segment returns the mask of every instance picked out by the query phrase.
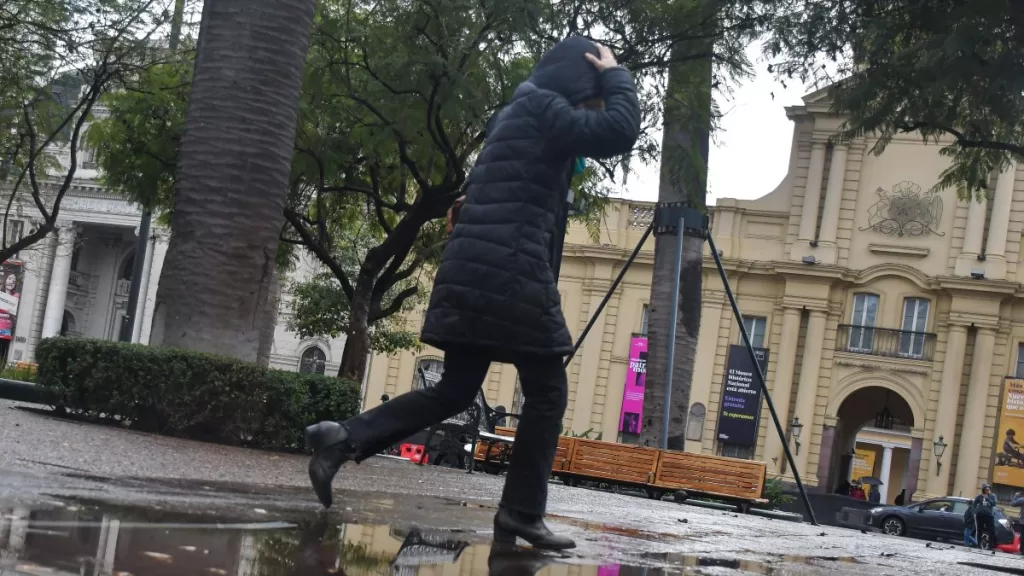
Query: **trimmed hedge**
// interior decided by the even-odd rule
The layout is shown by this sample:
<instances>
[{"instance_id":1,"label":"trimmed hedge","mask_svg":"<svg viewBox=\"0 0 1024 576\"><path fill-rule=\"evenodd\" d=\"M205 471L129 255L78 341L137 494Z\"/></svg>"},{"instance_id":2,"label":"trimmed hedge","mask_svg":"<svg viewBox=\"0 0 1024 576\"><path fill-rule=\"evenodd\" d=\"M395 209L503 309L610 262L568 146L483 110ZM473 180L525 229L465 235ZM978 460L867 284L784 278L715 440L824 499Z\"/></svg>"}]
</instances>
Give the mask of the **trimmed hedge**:
<instances>
[{"instance_id":1,"label":"trimmed hedge","mask_svg":"<svg viewBox=\"0 0 1024 576\"><path fill-rule=\"evenodd\" d=\"M38 384L50 391L55 407L89 419L126 424L134 429L207 441L271 449L302 450L304 426L323 420L344 420L359 412L360 386L356 383L331 377L274 370L232 359L177 349L77 338L51 338L40 343L36 353L39 365Z\"/></svg>"}]
</instances>

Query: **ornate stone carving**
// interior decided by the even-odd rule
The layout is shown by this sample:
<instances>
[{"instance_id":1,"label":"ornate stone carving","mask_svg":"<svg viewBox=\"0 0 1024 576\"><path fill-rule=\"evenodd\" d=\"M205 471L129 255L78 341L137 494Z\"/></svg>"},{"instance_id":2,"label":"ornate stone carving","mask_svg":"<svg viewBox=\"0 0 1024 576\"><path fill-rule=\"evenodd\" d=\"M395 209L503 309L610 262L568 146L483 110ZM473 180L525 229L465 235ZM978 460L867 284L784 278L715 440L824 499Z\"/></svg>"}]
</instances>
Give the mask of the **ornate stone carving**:
<instances>
[{"instance_id":1,"label":"ornate stone carving","mask_svg":"<svg viewBox=\"0 0 1024 576\"><path fill-rule=\"evenodd\" d=\"M933 190L924 191L918 184L908 181L904 181L894 185L889 191L879 187L876 191L880 199L868 210L868 226L860 229L862 231L871 230L889 235L902 236L919 236L931 233L943 237L945 233L938 230L941 220L943 206L941 197Z\"/></svg>"},{"instance_id":2,"label":"ornate stone carving","mask_svg":"<svg viewBox=\"0 0 1024 576\"><path fill-rule=\"evenodd\" d=\"M654 216L654 208L651 206L646 206L632 205L629 223L630 228L646 229L652 221Z\"/></svg>"}]
</instances>

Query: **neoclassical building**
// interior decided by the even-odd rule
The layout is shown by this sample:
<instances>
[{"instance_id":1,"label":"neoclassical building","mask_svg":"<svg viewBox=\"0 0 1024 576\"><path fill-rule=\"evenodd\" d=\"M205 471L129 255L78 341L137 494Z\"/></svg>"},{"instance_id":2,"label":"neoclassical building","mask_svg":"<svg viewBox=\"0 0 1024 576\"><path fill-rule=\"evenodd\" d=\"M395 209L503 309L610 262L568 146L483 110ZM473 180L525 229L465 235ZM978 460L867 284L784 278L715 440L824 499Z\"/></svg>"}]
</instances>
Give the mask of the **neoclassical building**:
<instances>
[{"instance_id":1,"label":"neoclassical building","mask_svg":"<svg viewBox=\"0 0 1024 576\"><path fill-rule=\"evenodd\" d=\"M803 481L816 490L833 490L858 475L881 477L883 497L890 502L903 490L916 499L931 495L971 495L993 477L993 463L1004 442L998 424L1006 376L1024 375L1024 297L1018 265L1024 225L1024 169L1012 168L994 175L983 202L961 202L955 190L932 190L949 161L914 134L896 138L881 157L870 154L870 140L831 144L842 120L830 114L823 93L814 93L786 111L794 126L788 174L775 190L756 200L721 199L712 210L712 231L754 342L768 357L767 380L788 436L778 439L765 406L753 410L751 440L738 442L722 430L723 412L735 416L735 397L723 411L731 347L742 340L711 256L706 251L701 326L693 384L686 450L765 460L770 474L792 479L783 454L783 441L789 442ZM648 243L570 366L570 403L563 423L568 431L628 441L634 437L623 429L626 379L636 382L630 359L635 337L645 334L654 245ZM560 286L568 326L578 336L651 219L651 204L611 202L598 238L575 226L566 241ZM430 381L439 377L441 353L428 349L372 357L364 403L370 408L383 394L394 395L420 386L415 367L423 367ZM484 387L489 403L517 411L522 401L513 366L494 365ZM420 311L409 317L414 326L423 319ZM996 486L1004 494L1015 486Z\"/></svg>"},{"instance_id":2,"label":"neoclassical building","mask_svg":"<svg viewBox=\"0 0 1024 576\"><path fill-rule=\"evenodd\" d=\"M4 281L12 283L0 295L0 355L9 363L34 362L35 349L41 339L61 334L111 340L119 339L131 284L141 212L138 206L101 186L94 159L87 149L83 151L74 182L61 204L57 231L3 264ZM271 367L288 370L302 370L331 373L338 370L345 339L301 339L286 327L291 308L287 287L291 281L300 281L318 272L320 267L314 259L305 255L287 281L282 282L281 308L271 358ZM168 242L168 231L154 224L144 257L144 272L140 289L140 311L132 331L132 342L149 343L155 299ZM7 222L8 246L31 230L39 214L28 194L24 193L15 202ZM70 160L68 150L57 150L55 154L66 170ZM6 200L8 193L0 182L0 192Z\"/></svg>"}]
</instances>

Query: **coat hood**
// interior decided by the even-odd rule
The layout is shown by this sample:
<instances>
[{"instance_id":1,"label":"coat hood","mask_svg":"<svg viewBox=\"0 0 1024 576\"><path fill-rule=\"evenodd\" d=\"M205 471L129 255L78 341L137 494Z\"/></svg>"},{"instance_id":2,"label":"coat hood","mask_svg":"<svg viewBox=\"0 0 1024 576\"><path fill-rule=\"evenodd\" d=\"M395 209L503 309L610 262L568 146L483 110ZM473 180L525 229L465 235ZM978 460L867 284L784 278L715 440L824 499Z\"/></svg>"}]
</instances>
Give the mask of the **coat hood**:
<instances>
[{"instance_id":1,"label":"coat hood","mask_svg":"<svg viewBox=\"0 0 1024 576\"><path fill-rule=\"evenodd\" d=\"M589 99L601 96L602 92L600 77L600 73L584 55L589 52L599 57L599 52L595 44L589 39L579 36L572 36L558 43L541 58L528 81L540 89L556 92L566 98L571 104L576 105Z\"/></svg>"}]
</instances>

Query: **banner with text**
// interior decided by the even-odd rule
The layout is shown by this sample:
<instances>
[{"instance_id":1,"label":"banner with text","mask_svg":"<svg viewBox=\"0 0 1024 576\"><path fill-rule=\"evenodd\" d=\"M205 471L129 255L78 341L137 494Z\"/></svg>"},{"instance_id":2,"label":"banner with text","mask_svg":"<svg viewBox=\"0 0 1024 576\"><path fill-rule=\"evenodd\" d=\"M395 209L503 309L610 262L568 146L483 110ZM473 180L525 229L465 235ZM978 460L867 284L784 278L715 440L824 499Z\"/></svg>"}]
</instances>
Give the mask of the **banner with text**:
<instances>
[{"instance_id":1,"label":"banner with text","mask_svg":"<svg viewBox=\"0 0 1024 576\"><path fill-rule=\"evenodd\" d=\"M996 461L993 472L993 483L1017 487L1024 487L1024 448L1021 444L1021 439L1024 435L1024 379L1007 377L1005 381L998 429Z\"/></svg>"},{"instance_id":2,"label":"banner with text","mask_svg":"<svg viewBox=\"0 0 1024 576\"><path fill-rule=\"evenodd\" d=\"M631 343L628 366L621 410L619 431L634 434L640 434L642 427L642 421L646 376L646 364L648 353L648 337L633 337Z\"/></svg>"},{"instance_id":3,"label":"banner with text","mask_svg":"<svg viewBox=\"0 0 1024 576\"><path fill-rule=\"evenodd\" d=\"M0 339L13 340L23 282L23 263L19 261L5 261L0 267L0 275L3 283L0 287Z\"/></svg>"},{"instance_id":4,"label":"banner with text","mask_svg":"<svg viewBox=\"0 0 1024 576\"><path fill-rule=\"evenodd\" d=\"M718 440L725 443L744 446L755 446L757 442L762 396L754 371L760 369L752 360L746 346L732 345L729 350L718 421ZM768 362L769 350L762 348L753 348L759 366L766 367Z\"/></svg>"}]
</instances>

